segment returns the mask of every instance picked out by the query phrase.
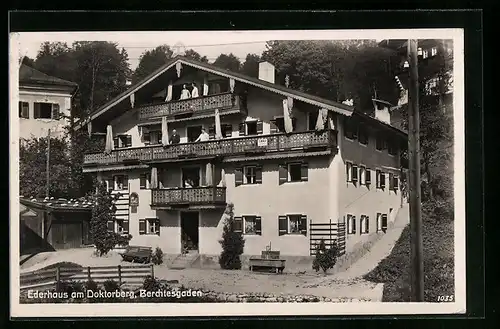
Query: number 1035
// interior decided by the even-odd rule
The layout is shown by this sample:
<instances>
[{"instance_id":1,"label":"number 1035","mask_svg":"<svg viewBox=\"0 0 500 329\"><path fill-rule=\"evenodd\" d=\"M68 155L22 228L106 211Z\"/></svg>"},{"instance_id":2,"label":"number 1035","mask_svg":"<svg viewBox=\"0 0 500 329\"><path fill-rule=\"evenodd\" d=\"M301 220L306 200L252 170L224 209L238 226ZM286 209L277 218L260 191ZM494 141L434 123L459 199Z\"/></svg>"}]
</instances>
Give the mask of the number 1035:
<instances>
[{"instance_id":1,"label":"number 1035","mask_svg":"<svg viewBox=\"0 0 500 329\"><path fill-rule=\"evenodd\" d=\"M440 295L442 296L438 296L437 301L440 302L453 302L454 298L453 299L453 295Z\"/></svg>"}]
</instances>

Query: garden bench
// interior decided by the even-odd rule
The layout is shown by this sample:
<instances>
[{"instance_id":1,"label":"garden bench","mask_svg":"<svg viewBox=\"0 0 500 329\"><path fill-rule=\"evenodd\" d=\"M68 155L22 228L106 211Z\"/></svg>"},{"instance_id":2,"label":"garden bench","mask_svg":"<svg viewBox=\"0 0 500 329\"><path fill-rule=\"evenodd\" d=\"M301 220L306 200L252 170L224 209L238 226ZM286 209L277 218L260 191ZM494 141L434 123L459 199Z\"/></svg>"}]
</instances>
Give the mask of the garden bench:
<instances>
[{"instance_id":1,"label":"garden bench","mask_svg":"<svg viewBox=\"0 0 500 329\"><path fill-rule=\"evenodd\" d=\"M126 261L145 263L149 263L151 261L152 253L152 249L151 247L139 246L128 246L125 251L125 252L121 254L123 260Z\"/></svg>"},{"instance_id":2,"label":"garden bench","mask_svg":"<svg viewBox=\"0 0 500 329\"><path fill-rule=\"evenodd\" d=\"M251 257L249 260L249 268L251 272L257 269L270 269L276 273L283 273L285 266L285 260L279 258L281 252L277 251L262 251L261 257Z\"/></svg>"}]
</instances>

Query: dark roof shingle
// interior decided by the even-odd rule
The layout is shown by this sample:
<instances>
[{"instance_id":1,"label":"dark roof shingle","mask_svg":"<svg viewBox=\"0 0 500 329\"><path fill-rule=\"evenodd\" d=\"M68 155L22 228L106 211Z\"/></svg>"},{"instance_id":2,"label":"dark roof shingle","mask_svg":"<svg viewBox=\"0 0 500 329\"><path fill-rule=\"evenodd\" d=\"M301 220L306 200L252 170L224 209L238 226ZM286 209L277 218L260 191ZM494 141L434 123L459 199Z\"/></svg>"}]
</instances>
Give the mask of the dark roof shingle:
<instances>
[{"instance_id":1,"label":"dark roof shingle","mask_svg":"<svg viewBox=\"0 0 500 329\"><path fill-rule=\"evenodd\" d=\"M20 83L35 84L47 84L63 86L76 87L77 85L76 83L48 75L29 66L22 64L19 71L19 79Z\"/></svg>"}]
</instances>

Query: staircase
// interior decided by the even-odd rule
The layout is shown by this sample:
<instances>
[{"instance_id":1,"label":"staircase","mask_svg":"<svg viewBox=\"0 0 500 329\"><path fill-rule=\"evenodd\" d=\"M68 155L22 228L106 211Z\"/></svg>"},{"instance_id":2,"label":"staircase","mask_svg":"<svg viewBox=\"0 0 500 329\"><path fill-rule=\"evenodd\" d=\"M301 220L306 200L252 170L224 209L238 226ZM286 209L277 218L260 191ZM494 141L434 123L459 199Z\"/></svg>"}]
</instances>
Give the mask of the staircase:
<instances>
[{"instance_id":1,"label":"staircase","mask_svg":"<svg viewBox=\"0 0 500 329\"><path fill-rule=\"evenodd\" d=\"M115 205L116 207L116 211L114 215L115 219L120 219L125 221L129 221L129 191L127 190L121 190L119 191L116 190L112 191L112 195L121 194L118 200L117 199Z\"/></svg>"},{"instance_id":2,"label":"staircase","mask_svg":"<svg viewBox=\"0 0 500 329\"><path fill-rule=\"evenodd\" d=\"M169 264L168 263L168 268L173 269L183 269L188 268L197 260L199 256L199 252L196 250L191 250L186 253L187 254L182 254L178 256Z\"/></svg>"}]
</instances>

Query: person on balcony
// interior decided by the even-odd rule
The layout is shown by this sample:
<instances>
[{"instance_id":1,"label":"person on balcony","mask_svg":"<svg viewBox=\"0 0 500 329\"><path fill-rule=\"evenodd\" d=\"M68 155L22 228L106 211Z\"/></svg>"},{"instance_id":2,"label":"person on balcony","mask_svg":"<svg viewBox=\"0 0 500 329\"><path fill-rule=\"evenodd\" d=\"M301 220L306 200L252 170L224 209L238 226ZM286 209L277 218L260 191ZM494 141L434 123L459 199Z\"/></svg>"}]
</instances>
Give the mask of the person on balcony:
<instances>
[{"instance_id":1,"label":"person on balcony","mask_svg":"<svg viewBox=\"0 0 500 329\"><path fill-rule=\"evenodd\" d=\"M183 89L181 93L180 100L188 99L192 96L191 95L188 89L187 90L185 83L183 86Z\"/></svg>"},{"instance_id":2,"label":"person on balcony","mask_svg":"<svg viewBox=\"0 0 500 329\"><path fill-rule=\"evenodd\" d=\"M192 83L192 87L191 96L192 98L196 98L200 96L199 95L198 89L196 85L196 83Z\"/></svg>"},{"instance_id":3,"label":"person on balcony","mask_svg":"<svg viewBox=\"0 0 500 329\"><path fill-rule=\"evenodd\" d=\"M196 142L203 141L201 142L205 141L208 141L210 139L209 135L203 127L201 130L201 134L199 136L195 141Z\"/></svg>"},{"instance_id":4,"label":"person on balcony","mask_svg":"<svg viewBox=\"0 0 500 329\"><path fill-rule=\"evenodd\" d=\"M179 144L180 142L180 136L178 135L176 130L174 129L173 128L172 134L170 138L170 144Z\"/></svg>"}]
</instances>

